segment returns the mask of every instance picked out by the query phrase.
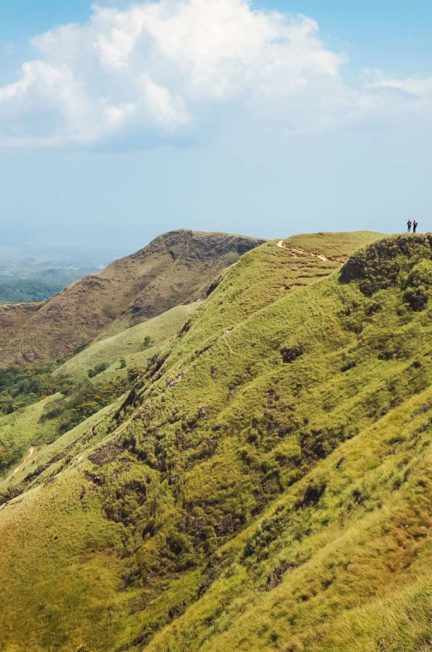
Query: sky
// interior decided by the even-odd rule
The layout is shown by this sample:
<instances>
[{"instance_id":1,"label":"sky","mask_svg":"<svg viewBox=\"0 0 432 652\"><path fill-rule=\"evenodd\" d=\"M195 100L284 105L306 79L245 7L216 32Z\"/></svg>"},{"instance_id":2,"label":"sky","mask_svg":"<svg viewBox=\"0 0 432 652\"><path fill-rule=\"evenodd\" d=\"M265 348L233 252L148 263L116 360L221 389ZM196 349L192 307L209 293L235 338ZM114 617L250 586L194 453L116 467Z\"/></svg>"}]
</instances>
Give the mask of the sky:
<instances>
[{"instance_id":1,"label":"sky","mask_svg":"<svg viewBox=\"0 0 432 652\"><path fill-rule=\"evenodd\" d=\"M86 0L38 0L2 0L0 7L0 245L20 247L77 247L91 251L100 249L115 257L135 250L163 231L180 228L236 232L271 238L312 231L368 229L389 232L402 231L408 217L418 219L421 231L432 230L430 212L432 160L432 3L425 0L224 0L111 0L94 5Z\"/></svg>"}]
</instances>

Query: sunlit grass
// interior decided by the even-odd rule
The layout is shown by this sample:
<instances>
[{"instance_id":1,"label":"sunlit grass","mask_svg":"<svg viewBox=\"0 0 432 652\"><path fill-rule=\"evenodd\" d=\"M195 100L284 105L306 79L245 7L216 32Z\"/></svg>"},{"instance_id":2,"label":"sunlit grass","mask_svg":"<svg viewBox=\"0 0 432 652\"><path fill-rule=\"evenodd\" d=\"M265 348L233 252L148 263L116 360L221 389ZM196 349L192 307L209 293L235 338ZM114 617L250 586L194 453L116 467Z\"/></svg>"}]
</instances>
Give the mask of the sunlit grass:
<instances>
[{"instance_id":1,"label":"sunlit grass","mask_svg":"<svg viewBox=\"0 0 432 652\"><path fill-rule=\"evenodd\" d=\"M174 340L160 342L156 356L142 370L131 393L40 451L2 491L17 487L21 492L0 507L0 574L3 580L0 598L0 648L10 649L207 651L276 650L283 652L374 650L413 651L430 649L432 486L432 354L429 305L413 306L406 289L420 287L429 300L430 245L428 239L390 239L353 259L359 277L340 282L341 259L378 236L363 234L302 236L261 246L225 272L210 296L200 305ZM124 351L126 340L114 338L68 362L70 373L84 373L109 354L114 359ZM398 272L388 283L387 272L396 260Z\"/></svg>"}]
</instances>

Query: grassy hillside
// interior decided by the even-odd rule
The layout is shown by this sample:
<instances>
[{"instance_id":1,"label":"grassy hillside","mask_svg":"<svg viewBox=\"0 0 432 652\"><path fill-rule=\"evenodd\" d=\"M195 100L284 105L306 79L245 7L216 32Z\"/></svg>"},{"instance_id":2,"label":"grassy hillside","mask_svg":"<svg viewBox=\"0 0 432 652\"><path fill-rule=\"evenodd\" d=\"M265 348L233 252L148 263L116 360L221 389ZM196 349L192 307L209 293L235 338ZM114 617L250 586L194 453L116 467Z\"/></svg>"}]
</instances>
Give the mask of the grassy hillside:
<instances>
[{"instance_id":1,"label":"grassy hillside","mask_svg":"<svg viewBox=\"0 0 432 652\"><path fill-rule=\"evenodd\" d=\"M0 478L14 473L30 450L30 457L42 446L56 440L59 436L123 394L133 385L140 368L144 367L149 359L157 353L162 345L175 336L197 307L198 303L173 308L162 315L112 337L94 343L62 365L41 365L28 368L13 368L0 372Z\"/></svg>"},{"instance_id":2,"label":"grassy hillside","mask_svg":"<svg viewBox=\"0 0 432 652\"><path fill-rule=\"evenodd\" d=\"M432 368L431 348L432 236L408 236L379 240L357 254L354 250L379 238L374 234L320 234L267 243L245 255L219 279L175 339L152 356L129 393L37 452L1 487L0 548L0 648L8 650L285 650L429 650L432 585L429 577L432 485L431 478Z\"/></svg>"},{"instance_id":3,"label":"grassy hillside","mask_svg":"<svg viewBox=\"0 0 432 652\"><path fill-rule=\"evenodd\" d=\"M178 305L192 303L202 298L215 275L238 260L241 255L260 244L262 240L225 234L195 232L182 230L165 234L157 238L144 248L132 255L116 261L99 273L87 276L73 284L32 311L25 306L0 306L0 357L2 366L13 364L33 364L65 358L96 339L113 335L165 312ZM15 316L12 324L11 313Z\"/></svg>"},{"instance_id":4,"label":"grassy hillside","mask_svg":"<svg viewBox=\"0 0 432 652\"><path fill-rule=\"evenodd\" d=\"M161 343L176 335L183 325L192 315L200 303L196 302L185 306L177 306L159 316L127 329L113 336L96 341L68 360L55 371L55 376L68 375L76 378L88 378L90 373L102 365L108 368L92 378L96 381L105 380L114 376L125 375L128 369L144 367L149 357L153 356Z\"/></svg>"}]
</instances>

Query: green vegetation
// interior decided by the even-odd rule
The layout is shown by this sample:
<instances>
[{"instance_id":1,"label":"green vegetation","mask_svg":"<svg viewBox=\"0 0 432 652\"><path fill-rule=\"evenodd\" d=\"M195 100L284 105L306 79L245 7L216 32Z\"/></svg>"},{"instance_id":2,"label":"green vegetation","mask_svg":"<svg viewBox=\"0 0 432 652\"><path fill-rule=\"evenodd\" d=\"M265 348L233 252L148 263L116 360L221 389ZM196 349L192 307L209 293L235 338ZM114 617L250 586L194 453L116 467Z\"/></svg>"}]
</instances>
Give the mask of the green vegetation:
<instances>
[{"instance_id":1,"label":"green vegetation","mask_svg":"<svg viewBox=\"0 0 432 652\"><path fill-rule=\"evenodd\" d=\"M111 404L114 400L122 395L129 388L129 384L126 379L122 382L101 384L96 387L92 384L83 382L78 384L71 383L64 394L49 402L40 418L42 422L51 421L55 421L57 425L57 434L59 435L70 430L106 406ZM64 383L68 379L62 378Z\"/></svg>"},{"instance_id":2,"label":"green vegetation","mask_svg":"<svg viewBox=\"0 0 432 652\"><path fill-rule=\"evenodd\" d=\"M127 376L127 369L141 368L145 366L148 360L164 342L176 335L186 321L190 318L200 303L195 303L184 306L177 306L159 316L125 330L111 337L105 338L81 347L74 356L70 358L55 371L55 375L65 375L76 379L84 380L89 377L97 382L108 380L114 380L118 377L123 378ZM93 371L97 368L101 369L101 365L108 365L105 370L93 376Z\"/></svg>"},{"instance_id":3,"label":"green vegetation","mask_svg":"<svg viewBox=\"0 0 432 652\"><path fill-rule=\"evenodd\" d=\"M246 254L213 283L205 300L187 316L173 338L159 340L144 322L133 335L134 359L143 361L131 368L126 345L129 332L95 343L65 363L52 377L68 376L87 393L76 400L74 390L2 418L36 419L39 425L66 422L64 434L42 446L0 485L0 577L0 647L9 650L185 651L249 650L320 651L385 650L413 652L430 649L432 592L431 564L432 364L432 236L414 236L380 239L375 233L306 235L264 245ZM101 387L129 373L129 392L103 397ZM69 429L83 402L95 403L93 412L81 412L76 427ZM89 381L88 371L105 362L111 366ZM144 353L139 350L146 336L155 344Z\"/></svg>"},{"instance_id":4,"label":"green vegetation","mask_svg":"<svg viewBox=\"0 0 432 652\"><path fill-rule=\"evenodd\" d=\"M59 384L54 381L52 377L52 372L55 365L40 365L42 366L24 368L22 367L9 367L5 369L0 369L0 414L10 414L17 410L40 400L43 396L47 396L58 392Z\"/></svg>"},{"instance_id":5,"label":"green vegetation","mask_svg":"<svg viewBox=\"0 0 432 652\"><path fill-rule=\"evenodd\" d=\"M50 443L111 403L127 391L136 380L137 366L142 359L144 364L149 355L156 353L156 347L175 335L182 325L185 318L193 314L197 303L189 306L180 306L159 317L105 340L89 345L82 344L78 349L75 356L63 364L35 365L28 367L9 367L0 371L0 415L17 415L14 419L0 419L0 477L5 474L24 457L30 445L38 446ZM144 357L141 353L143 333L152 333L144 336L148 351ZM120 351L125 351L127 359L116 360ZM109 359L110 363L98 361L105 356ZM34 405L34 409L25 409Z\"/></svg>"},{"instance_id":6,"label":"green vegetation","mask_svg":"<svg viewBox=\"0 0 432 652\"><path fill-rule=\"evenodd\" d=\"M146 335L143 341L140 349L144 351L152 347L153 344L152 339L149 335Z\"/></svg>"},{"instance_id":7,"label":"green vegetation","mask_svg":"<svg viewBox=\"0 0 432 652\"><path fill-rule=\"evenodd\" d=\"M18 303L28 301L42 301L63 290L66 285L71 282L71 279L46 280L37 278L31 279L13 279L15 280L3 279L0 276L0 303Z\"/></svg>"},{"instance_id":8,"label":"green vegetation","mask_svg":"<svg viewBox=\"0 0 432 652\"><path fill-rule=\"evenodd\" d=\"M89 381L78 381L66 376L52 377L52 367L46 365L41 367L23 369L13 368L0 371L1 392L0 397L1 412L4 416L0 418L0 476L6 473L23 458L29 445L38 446L53 442L62 434L68 431L122 395L130 387L133 380L130 375L123 379L101 383L96 387Z\"/></svg>"},{"instance_id":9,"label":"green vegetation","mask_svg":"<svg viewBox=\"0 0 432 652\"><path fill-rule=\"evenodd\" d=\"M48 403L56 397L47 398L7 415L0 416L0 478L9 476L13 467L17 467L26 457L31 446L44 446L50 444L56 438L56 423L41 423L41 417Z\"/></svg>"},{"instance_id":10,"label":"green vegetation","mask_svg":"<svg viewBox=\"0 0 432 652\"><path fill-rule=\"evenodd\" d=\"M109 366L108 364L104 362L105 363L100 363L94 367L95 368L89 370L88 373L89 378L93 378L107 370Z\"/></svg>"}]
</instances>

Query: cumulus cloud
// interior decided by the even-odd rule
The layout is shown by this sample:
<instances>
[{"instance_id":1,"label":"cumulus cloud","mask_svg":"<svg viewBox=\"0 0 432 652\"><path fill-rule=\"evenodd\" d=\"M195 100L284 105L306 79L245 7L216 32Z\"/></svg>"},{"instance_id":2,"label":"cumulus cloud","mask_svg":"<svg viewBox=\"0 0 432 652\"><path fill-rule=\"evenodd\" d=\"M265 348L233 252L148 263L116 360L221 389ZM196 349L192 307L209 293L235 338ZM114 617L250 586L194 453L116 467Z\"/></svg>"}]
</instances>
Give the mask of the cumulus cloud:
<instances>
[{"instance_id":1,"label":"cumulus cloud","mask_svg":"<svg viewBox=\"0 0 432 652\"><path fill-rule=\"evenodd\" d=\"M306 17L254 10L247 0L160 0L135 4L123 10L95 6L89 24L61 26L34 39L33 44L37 56L23 65L20 79L0 89L0 139L3 144L52 146L68 144L88 145L105 141L122 134L159 133L163 138L195 129L203 111L235 101L247 107L300 101L315 91L322 95L340 82L339 75L342 58L325 47L318 37L318 27L314 21Z\"/></svg>"},{"instance_id":2,"label":"cumulus cloud","mask_svg":"<svg viewBox=\"0 0 432 652\"><path fill-rule=\"evenodd\" d=\"M416 95L431 95L431 80L376 81L373 89L360 93L346 87L340 74L345 58L326 47L321 40L316 22L305 16L258 10L247 0L147 0L122 9L95 6L88 24L61 26L34 39L35 58L23 64L19 80L0 88L0 145L64 146L68 145L89 146L106 143L116 139L147 136L173 141L197 130L204 115L217 114L220 108L234 107L237 113L279 121L284 128L294 131L319 128L360 108L370 110L378 104L370 93L385 92L390 88Z\"/></svg>"}]
</instances>

